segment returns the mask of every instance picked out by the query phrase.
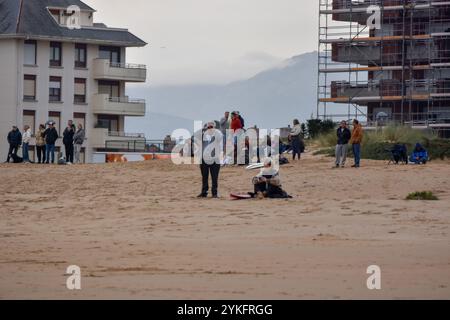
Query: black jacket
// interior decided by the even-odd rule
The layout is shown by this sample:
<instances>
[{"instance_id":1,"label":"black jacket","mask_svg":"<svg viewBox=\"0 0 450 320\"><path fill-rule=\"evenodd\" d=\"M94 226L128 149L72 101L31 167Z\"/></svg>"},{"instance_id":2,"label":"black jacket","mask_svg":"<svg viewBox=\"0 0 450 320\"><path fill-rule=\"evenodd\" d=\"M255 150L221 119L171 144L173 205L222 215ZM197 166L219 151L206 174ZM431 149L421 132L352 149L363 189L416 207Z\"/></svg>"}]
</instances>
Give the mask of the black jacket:
<instances>
[{"instance_id":1,"label":"black jacket","mask_svg":"<svg viewBox=\"0 0 450 320\"><path fill-rule=\"evenodd\" d=\"M22 144L22 135L20 131L19 130L13 131L13 130L9 132L7 137L8 141L9 144L13 145L17 145L17 146Z\"/></svg>"},{"instance_id":2,"label":"black jacket","mask_svg":"<svg viewBox=\"0 0 450 320\"><path fill-rule=\"evenodd\" d=\"M56 141L59 137L57 130L54 128L47 128L44 133L46 144L52 145L56 143Z\"/></svg>"},{"instance_id":3,"label":"black jacket","mask_svg":"<svg viewBox=\"0 0 450 320\"><path fill-rule=\"evenodd\" d=\"M348 143L351 138L351 133L349 129L348 128L342 129L343 128L338 128L337 131L337 144L340 145L344 145L348 144Z\"/></svg>"},{"instance_id":4,"label":"black jacket","mask_svg":"<svg viewBox=\"0 0 450 320\"><path fill-rule=\"evenodd\" d=\"M63 143L64 145L68 145L73 144L73 139L75 132L73 128L74 127L69 127L71 128L66 128L64 132L63 133Z\"/></svg>"}]
</instances>

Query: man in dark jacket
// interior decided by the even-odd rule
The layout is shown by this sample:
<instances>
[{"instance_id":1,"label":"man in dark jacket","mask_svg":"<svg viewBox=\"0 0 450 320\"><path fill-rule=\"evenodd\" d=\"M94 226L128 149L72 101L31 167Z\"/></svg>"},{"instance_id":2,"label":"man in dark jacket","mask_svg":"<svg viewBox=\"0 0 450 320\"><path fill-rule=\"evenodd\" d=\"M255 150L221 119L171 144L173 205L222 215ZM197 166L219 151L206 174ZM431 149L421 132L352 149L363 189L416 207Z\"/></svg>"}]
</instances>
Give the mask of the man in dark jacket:
<instances>
[{"instance_id":1,"label":"man in dark jacket","mask_svg":"<svg viewBox=\"0 0 450 320\"><path fill-rule=\"evenodd\" d=\"M336 160L335 165L336 168L342 167L346 166L345 165L347 154L349 140L351 139L351 133L347 126L347 125L346 121L342 121L339 128L337 130L337 138L336 153L335 151L336 156Z\"/></svg>"},{"instance_id":2,"label":"man in dark jacket","mask_svg":"<svg viewBox=\"0 0 450 320\"><path fill-rule=\"evenodd\" d=\"M66 128L63 133L63 143L65 147L66 161L68 163L73 163L74 154L74 150L73 139L75 132L75 131L72 119L68 121L68 125Z\"/></svg>"},{"instance_id":3,"label":"man in dark jacket","mask_svg":"<svg viewBox=\"0 0 450 320\"><path fill-rule=\"evenodd\" d=\"M222 150L222 139L220 131L215 128L215 122L209 122L206 129L202 132L201 137L196 136L196 143L202 143L201 147L197 145L198 149L196 150L201 150L201 155L202 157L200 167L202 178L202 190L198 198L205 198L208 196L209 186L209 175L211 175L212 183L211 189L213 198L218 198L218 183L220 168L220 164L219 151ZM200 138L202 141L198 141Z\"/></svg>"},{"instance_id":4,"label":"man in dark jacket","mask_svg":"<svg viewBox=\"0 0 450 320\"><path fill-rule=\"evenodd\" d=\"M8 134L7 138L9 145L9 149L7 159L8 164L11 158L11 157L16 158L17 156L18 149L22 143L22 135L18 129L17 126L13 126L11 131Z\"/></svg>"},{"instance_id":5,"label":"man in dark jacket","mask_svg":"<svg viewBox=\"0 0 450 320\"><path fill-rule=\"evenodd\" d=\"M54 152L55 154L55 144L57 140L59 137L58 133L55 127L55 123L54 122L50 122L48 127L44 133L44 135L46 143L46 163L49 164L50 156L51 153L51 163L54 163L55 157Z\"/></svg>"}]
</instances>

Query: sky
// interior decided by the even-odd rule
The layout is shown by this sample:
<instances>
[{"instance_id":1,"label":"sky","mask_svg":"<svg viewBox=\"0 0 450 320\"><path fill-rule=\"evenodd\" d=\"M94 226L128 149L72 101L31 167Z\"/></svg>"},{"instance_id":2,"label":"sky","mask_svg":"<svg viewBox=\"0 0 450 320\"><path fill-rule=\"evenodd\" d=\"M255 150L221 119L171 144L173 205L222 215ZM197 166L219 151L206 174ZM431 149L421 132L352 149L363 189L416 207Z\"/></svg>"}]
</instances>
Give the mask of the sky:
<instances>
[{"instance_id":1,"label":"sky","mask_svg":"<svg viewBox=\"0 0 450 320\"><path fill-rule=\"evenodd\" d=\"M127 0L85 0L84 2L97 10L94 17L95 22L102 22L111 27L126 28L149 44L143 48L132 48L127 50L127 63L146 64L148 69L148 85L156 86L196 84L224 84L234 81L248 78L259 72L275 66L284 60L302 53L317 50L318 0Z\"/></svg>"}]
</instances>

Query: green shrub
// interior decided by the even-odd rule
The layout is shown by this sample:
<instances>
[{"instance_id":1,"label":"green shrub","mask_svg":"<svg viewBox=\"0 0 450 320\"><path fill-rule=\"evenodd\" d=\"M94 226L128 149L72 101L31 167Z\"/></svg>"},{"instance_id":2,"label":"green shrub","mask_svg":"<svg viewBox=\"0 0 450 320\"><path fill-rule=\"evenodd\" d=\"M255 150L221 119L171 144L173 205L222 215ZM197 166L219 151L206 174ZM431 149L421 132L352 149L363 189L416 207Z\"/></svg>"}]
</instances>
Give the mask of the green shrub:
<instances>
[{"instance_id":1,"label":"green shrub","mask_svg":"<svg viewBox=\"0 0 450 320\"><path fill-rule=\"evenodd\" d=\"M431 191L424 191L422 192L418 192L410 193L406 198L406 200L438 200L438 196L437 198Z\"/></svg>"},{"instance_id":2,"label":"green shrub","mask_svg":"<svg viewBox=\"0 0 450 320\"><path fill-rule=\"evenodd\" d=\"M389 126L376 130L365 131L361 149L361 154L364 159L382 160L386 160L390 159L390 154L389 150L397 143L406 145L408 149L408 153L411 154L417 142L422 144L427 150L431 159L441 159L450 158L450 139L440 139L430 130L423 130L415 129L405 126ZM323 148L320 154L326 154L333 156L337 138L335 131L330 132L318 135L314 141L319 147ZM349 155L352 156L351 148L349 148Z\"/></svg>"}]
</instances>

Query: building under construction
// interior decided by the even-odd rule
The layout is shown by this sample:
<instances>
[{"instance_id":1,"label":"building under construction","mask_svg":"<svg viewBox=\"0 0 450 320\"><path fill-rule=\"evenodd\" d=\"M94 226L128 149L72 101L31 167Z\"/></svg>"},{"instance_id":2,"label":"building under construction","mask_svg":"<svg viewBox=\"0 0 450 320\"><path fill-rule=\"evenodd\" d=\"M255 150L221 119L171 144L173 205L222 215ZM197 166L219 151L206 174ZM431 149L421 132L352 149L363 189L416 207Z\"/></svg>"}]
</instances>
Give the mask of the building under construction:
<instances>
[{"instance_id":1,"label":"building under construction","mask_svg":"<svg viewBox=\"0 0 450 320\"><path fill-rule=\"evenodd\" d=\"M450 130L450 1L402 0L319 0L320 9L319 34L319 75L317 116L324 119L347 119L358 118L369 126L382 123L401 123L417 127L432 127L445 136L449 136Z\"/></svg>"}]
</instances>

